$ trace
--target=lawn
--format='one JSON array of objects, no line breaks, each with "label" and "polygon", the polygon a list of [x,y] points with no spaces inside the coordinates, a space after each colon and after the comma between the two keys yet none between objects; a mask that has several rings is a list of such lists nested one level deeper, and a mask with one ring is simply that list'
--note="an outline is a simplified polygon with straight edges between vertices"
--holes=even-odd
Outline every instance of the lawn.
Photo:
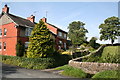
[{"label": "lawn", "polygon": [[109,47],[105,47],[103,51],[102,56],[103,57],[109,54],[112,55],[120,54],[120,46],[107,46]]}]

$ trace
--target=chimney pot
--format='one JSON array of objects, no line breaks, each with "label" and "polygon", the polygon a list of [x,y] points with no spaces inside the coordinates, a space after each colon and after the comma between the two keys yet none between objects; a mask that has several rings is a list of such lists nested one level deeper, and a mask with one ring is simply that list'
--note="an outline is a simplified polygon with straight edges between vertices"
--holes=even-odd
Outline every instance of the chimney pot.
[{"label": "chimney pot", "polygon": [[3,9],[2,7],[2,12],[7,13],[9,13],[9,6],[8,8],[7,3],[4,7]]},{"label": "chimney pot", "polygon": [[35,18],[36,17],[32,15],[29,17],[27,17],[27,19],[34,23]]},{"label": "chimney pot", "polygon": [[47,22],[47,18],[43,17],[41,20],[44,22]]}]

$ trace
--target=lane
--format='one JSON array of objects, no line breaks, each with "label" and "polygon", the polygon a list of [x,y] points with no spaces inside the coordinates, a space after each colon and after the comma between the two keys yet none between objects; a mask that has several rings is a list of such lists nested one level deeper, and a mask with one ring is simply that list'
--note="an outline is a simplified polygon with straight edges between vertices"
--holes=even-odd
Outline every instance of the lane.
[{"label": "lane", "polygon": [[2,77],[7,78],[68,78],[60,75],[59,75],[48,72],[46,72],[38,70],[27,69],[14,66],[11,66],[7,64],[2,64]]}]

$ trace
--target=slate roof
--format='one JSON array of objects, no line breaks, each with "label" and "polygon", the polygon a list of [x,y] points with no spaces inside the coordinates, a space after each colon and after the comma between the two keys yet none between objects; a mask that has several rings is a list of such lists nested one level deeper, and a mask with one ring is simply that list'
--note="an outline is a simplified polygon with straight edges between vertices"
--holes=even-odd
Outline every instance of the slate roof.
[{"label": "slate roof", "polygon": [[28,20],[14,15],[10,14],[7,15],[16,23],[21,26],[25,26],[28,27],[26,26],[30,27],[34,27],[34,23],[32,23],[32,22]]},{"label": "slate roof", "polygon": [[34,27],[35,23],[32,23],[32,22],[28,20],[14,15],[9,13],[2,13],[0,16],[0,17],[4,14],[5,14],[11,18],[17,25],[25,27]]},{"label": "slate roof", "polygon": [[66,33],[68,32],[64,31],[61,29],[52,24],[48,23],[46,23],[52,26],[65,33]]}]

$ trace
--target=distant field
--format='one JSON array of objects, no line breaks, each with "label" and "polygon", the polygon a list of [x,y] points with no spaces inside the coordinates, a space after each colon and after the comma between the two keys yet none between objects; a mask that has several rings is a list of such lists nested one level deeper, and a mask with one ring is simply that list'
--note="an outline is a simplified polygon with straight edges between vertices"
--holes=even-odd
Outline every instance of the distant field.
[{"label": "distant field", "polygon": [[104,56],[108,54],[112,55],[119,54],[120,54],[120,46],[107,46],[109,47],[105,47],[103,51],[102,56]]}]

